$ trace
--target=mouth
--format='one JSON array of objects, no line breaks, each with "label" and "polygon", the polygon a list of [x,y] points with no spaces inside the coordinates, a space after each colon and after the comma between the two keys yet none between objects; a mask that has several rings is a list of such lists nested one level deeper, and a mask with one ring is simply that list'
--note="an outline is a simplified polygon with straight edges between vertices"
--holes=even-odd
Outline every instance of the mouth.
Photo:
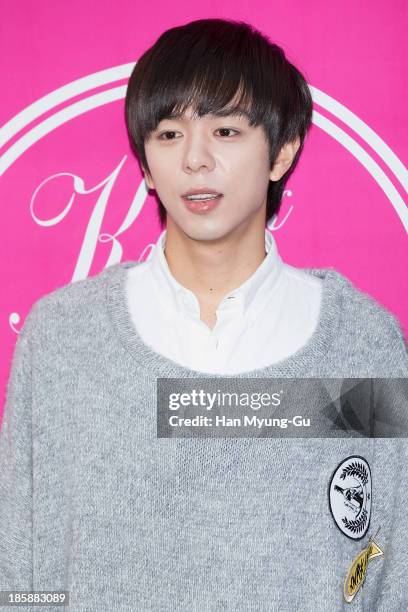
[{"label": "mouth", "polygon": [[182,199],[186,206],[191,212],[199,214],[206,213],[211,211],[217,207],[220,201],[224,194],[219,194],[217,195],[211,195],[211,197],[199,196],[201,197],[193,199],[186,196],[182,196]]}]

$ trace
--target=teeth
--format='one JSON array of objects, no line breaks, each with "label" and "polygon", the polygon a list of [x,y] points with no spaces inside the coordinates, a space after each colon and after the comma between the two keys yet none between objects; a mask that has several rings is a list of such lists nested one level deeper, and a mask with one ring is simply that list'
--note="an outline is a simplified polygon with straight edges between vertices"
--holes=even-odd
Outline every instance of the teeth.
[{"label": "teeth", "polygon": [[198,195],[191,195],[187,196],[186,195],[187,199],[194,200],[214,199],[219,196],[218,195],[210,194],[202,194]]}]

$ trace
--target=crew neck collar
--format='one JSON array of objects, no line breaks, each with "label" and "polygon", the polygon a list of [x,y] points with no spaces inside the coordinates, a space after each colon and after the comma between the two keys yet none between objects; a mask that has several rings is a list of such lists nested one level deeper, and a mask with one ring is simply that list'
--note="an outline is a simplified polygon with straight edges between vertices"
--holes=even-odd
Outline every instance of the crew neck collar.
[{"label": "crew neck collar", "polygon": [[102,273],[106,289],[105,299],[109,318],[120,341],[137,363],[157,377],[172,378],[245,378],[296,377],[309,376],[309,372],[316,370],[329,351],[338,328],[341,300],[341,292],[346,279],[338,272],[331,268],[301,268],[302,271],[322,279],[322,296],[316,329],[307,343],[292,355],[268,366],[237,374],[219,374],[207,373],[187,368],[156,352],[144,342],[133,323],[127,302],[126,285],[128,269],[141,264],[136,261],[126,261],[109,266]]}]

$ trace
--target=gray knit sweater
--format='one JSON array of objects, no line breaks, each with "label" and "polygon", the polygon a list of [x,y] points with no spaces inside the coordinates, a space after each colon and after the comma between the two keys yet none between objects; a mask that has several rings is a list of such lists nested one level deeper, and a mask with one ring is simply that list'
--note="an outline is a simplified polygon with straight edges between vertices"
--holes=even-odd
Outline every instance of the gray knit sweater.
[{"label": "gray knit sweater", "polygon": [[[386,612],[408,610],[406,575],[408,568],[408,440],[362,438],[308,439],[159,439],[156,434],[156,378],[218,378],[185,368],[151,350],[136,332],[126,306],[125,281],[128,268],[138,264],[130,261],[111,266],[96,276],[67,285],[37,300],[28,315],[15,347],[0,438],[0,590],[69,591],[71,612],[157,611],[336,611],[349,609]],[[290,357],[271,366],[231,377],[231,391],[235,378],[302,377],[407,377],[408,369],[407,347],[398,323],[391,314],[334,269],[305,269],[323,279],[322,305],[317,329],[307,345]],[[362,540],[351,539],[337,526],[329,506],[328,489],[335,469],[347,456],[362,456],[370,467],[372,478],[370,529]],[[385,555],[370,561],[364,585],[350,605],[343,601],[343,583],[352,561],[379,527],[377,541]]]}]

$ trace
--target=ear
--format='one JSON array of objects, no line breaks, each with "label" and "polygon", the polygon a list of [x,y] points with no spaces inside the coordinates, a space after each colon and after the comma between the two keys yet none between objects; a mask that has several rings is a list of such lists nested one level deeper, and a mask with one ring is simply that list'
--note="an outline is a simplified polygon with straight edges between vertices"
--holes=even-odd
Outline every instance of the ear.
[{"label": "ear", "polygon": [[300,146],[300,140],[298,137],[294,142],[290,143],[286,143],[282,148],[276,160],[272,170],[270,173],[270,180],[274,181],[278,181],[289,169],[298,150]]},{"label": "ear", "polygon": [[145,181],[149,189],[155,189],[153,181],[150,174],[149,173],[142,164],[142,169],[144,176]]}]

